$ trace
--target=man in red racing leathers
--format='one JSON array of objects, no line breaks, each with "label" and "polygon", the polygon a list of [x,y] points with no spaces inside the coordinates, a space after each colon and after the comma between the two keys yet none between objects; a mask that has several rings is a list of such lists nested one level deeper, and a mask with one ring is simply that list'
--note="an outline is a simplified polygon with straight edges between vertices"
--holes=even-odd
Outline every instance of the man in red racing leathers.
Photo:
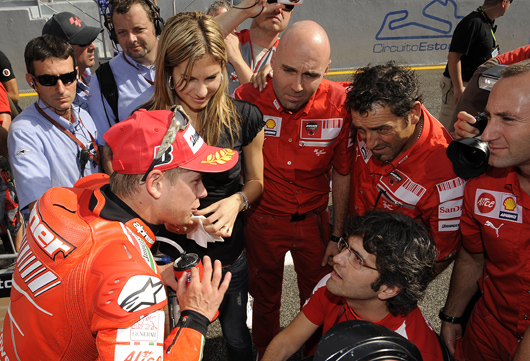
[{"label": "man in red racing leathers", "polygon": [[[113,154],[112,166],[115,172],[105,184],[103,175],[91,175],[102,180],[94,182],[83,179],[76,184],[84,183],[84,188],[52,188],[39,199],[32,212],[15,270],[10,303],[1,338],[1,360],[116,360],[124,361],[157,360],[201,360],[207,326],[214,315],[228,286],[230,275],[221,283],[221,264],[217,261],[213,270],[209,257],[204,258],[204,276],[201,282],[197,269],[191,269],[191,281],[186,289],[187,277],[181,277],[177,285],[171,267],[157,267],[150,250],[158,226],[187,224],[206,192],[201,180],[201,172],[225,172],[237,162],[237,152],[207,146],[180,111],[140,111],[108,130],[104,137]],[[164,341],[164,308],[167,302],[164,284],[176,289],[182,314],[177,326]]]}]

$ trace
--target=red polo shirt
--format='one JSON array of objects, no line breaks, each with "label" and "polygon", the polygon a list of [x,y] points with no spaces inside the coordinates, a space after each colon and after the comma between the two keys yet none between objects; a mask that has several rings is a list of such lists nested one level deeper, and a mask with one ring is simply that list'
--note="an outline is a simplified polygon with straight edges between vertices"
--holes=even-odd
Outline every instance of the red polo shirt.
[{"label": "red polo shirt", "polygon": [[352,141],[350,141],[351,119],[344,105],[346,97],[345,89],[338,84],[324,79],[316,92],[304,107],[296,113],[284,110],[276,97],[270,80],[262,93],[251,84],[244,84],[235,91],[235,98],[251,102],[259,107],[263,114],[266,122],[265,129],[265,139],[263,151],[264,159],[264,190],[262,198],[253,208],[258,212],[275,215],[302,214],[327,204],[330,189],[331,167],[343,175],[349,174],[351,166]]},{"label": "red polo shirt", "polygon": [[452,138],[442,125],[422,106],[423,126],[420,138],[406,151],[390,163],[384,163],[375,159],[366,147],[366,143],[357,136],[355,147],[351,186],[349,209],[351,214],[363,214],[367,211],[376,208],[402,212],[420,220],[431,229],[438,249],[438,260],[442,261],[453,256],[460,246],[458,234],[465,181],[456,175],[446,154],[446,149]]},{"label": "red polo shirt", "polygon": [[[421,353],[424,361],[442,361],[443,359],[439,342],[435,333],[428,321],[423,316],[419,308],[415,307],[410,313],[405,316],[393,316],[389,313],[386,317],[381,320],[374,322],[392,330],[409,340],[417,346]],[[335,324],[349,320],[363,320],[348,305],[346,299],[333,295],[325,286],[316,290],[301,311],[314,325],[323,325],[323,334],[329,330]]]},{"label": "red polo shirt", "polygon": [[483,277],[479,280],[479,286],[483,292],[483,301],[485,306],[494,317],[518,338],[522,337],[530,321],[530,196],[521,189],[519,178],[514,168],[503,169],[489,168],[486,173],[469,181],[465,189],[463,212],[461,219],[461,229],[464,249],[472,253],[484,252],[485,260]]}]

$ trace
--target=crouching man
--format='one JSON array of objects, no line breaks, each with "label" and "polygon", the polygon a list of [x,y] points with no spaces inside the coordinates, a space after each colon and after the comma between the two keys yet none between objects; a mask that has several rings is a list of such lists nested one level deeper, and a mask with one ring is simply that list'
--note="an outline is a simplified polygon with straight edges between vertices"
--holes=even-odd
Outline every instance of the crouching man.
[{"label": "crouching man", "polygon": [[266,350],[263,361],[271,361],[286,360],[299,349],[310,336],[323,324],[323,334],[335,324],[349,320],[364,320],[382,325],[404,336],[416,345],[420,351],[424,361],[443,361],[440,344],[430,324],[426,321],[417,305],[434,273],[434,267],[436,256],[436,247],[423,226],[408,216],[395,212],[373,211],[350,219],[346,227],[346,238],[341,238],[337,244],[340,252],[333,257],[333,271],[321,281],[299,315],[280,333],[275,337]]}]

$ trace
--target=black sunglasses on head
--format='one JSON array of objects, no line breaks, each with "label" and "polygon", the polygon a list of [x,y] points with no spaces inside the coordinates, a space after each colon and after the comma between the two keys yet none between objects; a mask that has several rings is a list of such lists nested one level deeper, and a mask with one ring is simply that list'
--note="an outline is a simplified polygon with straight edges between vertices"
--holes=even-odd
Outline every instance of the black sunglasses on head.
[{"label": "black sunglasses on head", "polygon": [[[294,9],[294,5],[288,5],[284,4],[285,8],[285,10],[290,12],[291,11]],[[277,0],[267,0],[268,3],[277,3]]]},{"label": "black sunglasses on head", "polygon": [[71,72],[59,75],[60,76],[46,74],[42,75],[34,76],[37,81],[43,86],[54,86],[56,85],[58,80],[60,79],[63,84],[66,85],[73,83],[77,78],[77,71],[75,70]]}]

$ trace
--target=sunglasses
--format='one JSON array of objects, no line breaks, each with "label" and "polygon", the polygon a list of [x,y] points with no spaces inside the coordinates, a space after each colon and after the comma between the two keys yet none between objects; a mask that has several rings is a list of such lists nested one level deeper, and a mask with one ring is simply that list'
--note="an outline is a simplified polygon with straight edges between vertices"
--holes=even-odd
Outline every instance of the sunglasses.
[{"label": "sunglasses", "polygon": [[77,71],[75,70],[71,72],[59,75],[60,76],[46,74],[42,75],[34,76],[35,79],[43,86],[47,86],[47,87],[56,85],[58,80],[60,79],[63,84],[66,85],[73,83],[77,78]]},{"label": "sunglasses", "polygon": [[[290,5],[284,4],[285,8],[285,10],[290,12],[291,11],[294,9],[294,5]],[[276,3],[279,1],[277,0],[267,0],[267,3]]]},{"label": "sunglasses", "polygon": [[[140,181],[140,184],[144,184],[146,181],[149,174],[154,168],[156,166],[160,164],[162,160],[164,154],[174,142],[177,136],[177,132],[181,130],[185,130],[190,122],[188,115],[185,112],[181,105],[177,105],[172,107],[173,112],[173,116],[171,124],[163,138],[161,144],[157,153],[151,164],[146,172]],[[177,116],[177,112],[180,113],[180,117]]]}]

